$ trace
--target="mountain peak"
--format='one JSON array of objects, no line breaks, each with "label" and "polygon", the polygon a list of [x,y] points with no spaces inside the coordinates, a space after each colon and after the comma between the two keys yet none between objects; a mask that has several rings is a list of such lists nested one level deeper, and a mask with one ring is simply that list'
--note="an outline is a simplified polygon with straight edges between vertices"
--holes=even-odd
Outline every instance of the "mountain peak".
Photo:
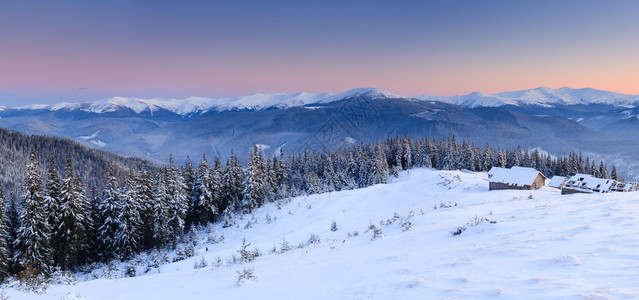
[{"label": "mountain peak", "polygon": [[366,87],[364,88],[355,88],[345,92],[339,94],[333,95],[324,100],[323,102],[330,102],[350,98],[360,96],[365,96],[373,98],[406,98],[406,97],[387,91],[377,88]]}]

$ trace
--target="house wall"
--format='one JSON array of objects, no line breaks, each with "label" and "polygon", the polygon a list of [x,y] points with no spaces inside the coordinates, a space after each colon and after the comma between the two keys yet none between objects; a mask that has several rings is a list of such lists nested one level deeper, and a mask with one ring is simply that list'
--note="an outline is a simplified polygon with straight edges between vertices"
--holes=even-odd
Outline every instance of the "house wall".
[{"label": "house wall", "polygon": [[545,185],[545,181],[544,177],[540,174],[538,174],[535,180],[532,185],[532,188],[536,188],[535,189],[543,187]]},{"label": "house wall", "polygon": [[503,190],[507,189],[524,190],[529,190],[533,189],[533,187],[529,185],[519,186],[515,186],[499,182],[489,182],[489,190]]},{"label": "house wall", "polygon": [[545,184],[545,178],[540,174],[539,173],[531,185],[516,186],[504,183],[498,182],[489,182],[489,190],[502,190],[506,189],[525,190],[530,190],[540,188],[544,186]]},{"label": "house wall", "polygon": [[564,187],[561,191],[561,194],[564,195],[579,193],[587,194],[591,192],[581,190],[568,188]]}]

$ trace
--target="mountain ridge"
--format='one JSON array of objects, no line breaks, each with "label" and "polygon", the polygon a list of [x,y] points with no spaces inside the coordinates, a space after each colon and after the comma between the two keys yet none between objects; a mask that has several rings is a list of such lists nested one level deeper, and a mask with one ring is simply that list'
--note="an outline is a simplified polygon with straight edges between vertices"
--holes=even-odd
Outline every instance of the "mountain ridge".
[{"label": "mountain ridge", "polygon": [[473,107],[486,106],[494,107],[508,105],[532,105],[541,106],[591,104],[607,104],[617,106],[635,106],[639,101],[639,95],[630,95],[590,88],[572,89],[574,88],[565,87],[554,89],[546,87],[540,87],[533,89],[502,92],[494,94],[489,94],[478,92],[474,92],[466,95],[462,95],[443,97],[427,95],[422,95],[414,96],[414,98],[422,100],[440,101],[461,106],[473,108]]},{"label": "mountain ridge", "polygon": [[84,112],[100,114],[109,113],[124,109],[129,110],[136,114],[147,112],[151,114],[164,110],[182,116],[200,115],[209,112],[219,112],[237,110],[262,110],[272,108],[282,108],[299,107],[315,104],[324,104],[358,96],[368,96],[374,98],[396,98],[415,99],[425,101],[438,101],[470,108],[479,107],[496,107],[508,105],[532,105],[536,106],[606,104],[617,106],[636,106],[639,102],[639,95],[631,95],[590,88],[584,88],[576,89],[565,87],[554,89],[546,87],[540,87],[532,89],[515,91],[507,91],[493,94],[489,94],[476,91],[466,95],[444,96],[437,96],[426,94],[411,96],[406,96],[376,88],[355,88],[340,94],[299,92],[293,93],[255,93],[243,96],[222,98],[210,98],[193,96],[181,99],[122,97],[118,96],[99,100],[76,103],[64,102],[49,105],[43,104],[35,104],[13,108],[0,105],[0,111],[24,110],[70,111],[79,110]]},{"label": "mountain ridge", "polygon": [[50,111],[69,110],[80,110],[84,112],[100,114],[114,112],[120,109],[128,109],[137,114],[148,111],[152,115],[154,111],[165,110],[183,116],[188,116],[194,114],[201,114],[213,111],[219,112],[237,110],[262,110],[274,107],[279,108],[297,107],[312,104],[324,104],[347,98],[359,96],[382,97],[389,98],[402,96],[376,88],[355,88],[340,94],[299,92],[295,93],[255,93],[248,95],[230,98],[209,98],[192,96],[182,99],[174,99],[152,98],[148,99],[131,97],[113,97],[90,102],[73,103],[63,102],[49,105],[35,104],[13,108],[0,107],[0,111],[13,110],[46,110]]}]

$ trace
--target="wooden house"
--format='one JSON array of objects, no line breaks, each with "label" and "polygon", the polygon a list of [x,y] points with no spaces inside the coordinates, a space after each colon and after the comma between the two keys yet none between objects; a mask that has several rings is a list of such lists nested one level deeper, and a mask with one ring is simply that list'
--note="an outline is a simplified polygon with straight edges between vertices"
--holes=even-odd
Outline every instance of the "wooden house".
[{"label": "wooden house", "polygon": [[589,174],[576,174],[568,179],[564,185],[562,189],[562,195],[568,194],[581,193],[608,193],[616,190],[612,188],[618,184],[615,180],[609,179],[596,178]]},{"label": "wooden house", "polygon": [[611,191],[620,192],[633,192],[638,190],[639,188],[639,184],[636,182],[626,182],[618,181],[611,187]]},{"label": "wooden house", "polygon": [[533,168],[517,167],[513,167],[510,169],[497,167],[493,167],[488,173],[489,181],[489,190],[517,189],[522,190],[528,190],[540,188],[545,185],[546,177],[538,171]]},{"label": "wooden house", "polygon": [[562,189],[567,179],[566,177],[556,175],[552,177],[548,185],[550,187],[558,189]]}]

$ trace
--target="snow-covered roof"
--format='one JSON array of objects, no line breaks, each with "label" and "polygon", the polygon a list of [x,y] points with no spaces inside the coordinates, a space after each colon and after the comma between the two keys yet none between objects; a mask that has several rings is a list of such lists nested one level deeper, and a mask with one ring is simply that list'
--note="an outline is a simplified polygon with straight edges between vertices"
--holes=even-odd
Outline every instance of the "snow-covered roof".
[{"label": "snow-covered roof", "polygon": [[584,191],[604,193],[610,191],[611,186],[615,184],[616,180],[608,179],[596,178],[589,174],[577,174],[569,178],[565,186],[569,188],[582,190]]},{"label": "snow-covered roof", "polygon": [[558,188],[560,188],[565,181],[566,181],[566,177],[562,176],[554,175],[556,176],[553,176],[548,185],[548,186]]},{"label": "snow-covered roof", "polygon": [[534,182],[537,177],[541,173],[533,168],[517,167],[515,166],[510,169],[498,167],[492,167],[488,173],[490,182],[496,182],[508,184],[518,186],[530,185]]}]

